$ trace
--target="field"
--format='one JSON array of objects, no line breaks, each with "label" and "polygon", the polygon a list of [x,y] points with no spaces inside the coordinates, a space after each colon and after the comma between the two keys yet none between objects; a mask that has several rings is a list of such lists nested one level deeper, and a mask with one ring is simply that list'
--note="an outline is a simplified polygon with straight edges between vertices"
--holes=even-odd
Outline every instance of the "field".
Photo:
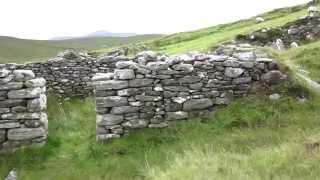
[{"label": "field", "polygon": [[90,38],[83,38],[67,40],[53,41],[27,40],[19,39],[8,37],[0,37],[0,63],[21,63],[35,61],[43,61],[56,56],[58,52],[60,52],[66,49],[86,50],[90,50],[100,48],[109,48],[126,44],[139,42],[154,39],[160,37],[160,35],[137,35],[139,36],[127,37],[112,37]]},{"label": "field", "polygon": [[[24,149],[10,155],[0,157],[0,178],[5,177],[11,169],[16,169],[21,180],[36,180],[77,179],[81,180],[112,179],[152,179],[156,180],[205,179],[291,179],[318,179],[320,175],[319,165],[320,161],[319,145],[320,141],[320,96],[311,89],[304,87],[304,82],[295,80],[294,82],[283,86],[236,100],[229,106],[218,110],[206,119],[193,119],[188,122],[182,122],[163,130],[143,130],[135,132],[124,138],[101,144],[95,141],[95,123],[94,100],[90,98],[85,99],[73,98],[67,101],[50,94],[48,101],[49,129],[50,136],[46,146],[39,149]],[[293,8],[279,10],[263,15],[268,20],[264,23],[257,24],[252,20],[247,20],[227,25],[223,25],[198,31],[178,34],[166,37],[150,42],[150,47],[171,54],[181,53],[191,50],[206,51],[220,43],[231,40],[234,36],[240,33],[247,33],[263,27],[272,27],[281,25],[294,20],[306,13],[304,5]],[[309,72],[309,76],[320,83],[319,64],[318,60],[320,45],[319,41],[284,52],[271,52],[285,67],[289,63],[300,67]],[[267,97],[275,91],[283,96],[277,101],[272,101]],[[298,69],[290,69],[293,78]],[[307,99],[304,101],[298,98],[303,95]]]}]

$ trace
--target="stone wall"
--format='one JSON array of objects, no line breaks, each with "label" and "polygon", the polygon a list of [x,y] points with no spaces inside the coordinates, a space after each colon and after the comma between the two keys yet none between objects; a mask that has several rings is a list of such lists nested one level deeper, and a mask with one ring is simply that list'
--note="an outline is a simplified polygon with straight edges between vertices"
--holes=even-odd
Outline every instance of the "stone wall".
[{"label": "stone wall", "polygon": [[48,91],[52,91],[59,94],[67,96],[87,96],[93,93],[93,89],[91,83],[91,79],[95,73],[99,73],[112,72],[115,66],[115,62],[122,60],[126,60],[126,58],[121,56],[110,56],[106,55],[99,58],[93,58],[86,54],[81,54],[71,51],[65,51],[67,52],[60,53],[57,57],[44,62],[29,63],[23,64],[4,64],[0,65],[0,68],[5,68],[11,70],[19,69],[26,70],[31,70],[35,73],[36,77],[41,77],[46,78]]},{"label": "stone wall", "polygon": [[217,52],[210,54],[192,53],[179,56],[174,56],[170,57],[150,52],[141,53],[129,61],[120,61],[116,63],[116,68],[113,73],[97,74],[92,78],[95,91],[96,101],[97,123],[97,140],[106,140],[112,138],[118,138],[127,132],[133,129],[148,128],[162,128],[166,127],[173,121],[180,121],[195,117],[206,115],[216,107],[229,104],[233,98],[247,95],[253,83],[262,81],[267,84],[277,83],[285,77],[277,70],[278,66],[272,59],[266,58],[266,54],[253,52],[251,46],[245,45],[230,45],[225,47],[228,48],[228,55],[221,55]]},{"label": "stone wall", "polygon": [[16,70],[12,71],[5,69],[0,69],[0,152],[5,152],[13,150],[21,146],[36,144],[42,144],[45,142],[47,135],[47,129],[48,123],[47,116],[45,112],[46,106],[46,96],[45,94],[46,90],[45,85],[46,81],[42,78],[35,78],[35,74],[29,70]]}]

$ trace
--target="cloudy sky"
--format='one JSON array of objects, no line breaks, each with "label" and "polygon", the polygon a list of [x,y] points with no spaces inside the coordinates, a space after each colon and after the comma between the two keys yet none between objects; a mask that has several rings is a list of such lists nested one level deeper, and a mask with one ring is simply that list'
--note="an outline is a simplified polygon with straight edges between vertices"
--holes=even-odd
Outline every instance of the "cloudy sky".
[{"label": "cloudy sky", "polygon": [[233,21],[253,16],[260,13],[281,7],[294,5],[308,2],[308,0],[0,0],[0,35],[13,36],[21,38],[36,39],[46,39],[59,36],[78,36],[90,33],[99,30],[107,30],[113,32],[155,33],[171,33],[192,30],[196,29]]}]

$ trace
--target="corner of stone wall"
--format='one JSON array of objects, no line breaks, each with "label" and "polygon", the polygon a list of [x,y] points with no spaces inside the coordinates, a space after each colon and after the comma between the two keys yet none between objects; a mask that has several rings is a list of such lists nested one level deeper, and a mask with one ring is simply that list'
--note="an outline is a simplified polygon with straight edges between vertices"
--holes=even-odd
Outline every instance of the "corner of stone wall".
[{"label": "corner of stone wall", "polygon": [[36,145],[43,145],[46,141],[48,129],[48,121],[46,112],[45,112],[47,103],[46,92],[46,80],[42,78],[35,78],[35,74],[30,70],[16,70],[0,69],[0,152],[10,152],[23,146]]}]

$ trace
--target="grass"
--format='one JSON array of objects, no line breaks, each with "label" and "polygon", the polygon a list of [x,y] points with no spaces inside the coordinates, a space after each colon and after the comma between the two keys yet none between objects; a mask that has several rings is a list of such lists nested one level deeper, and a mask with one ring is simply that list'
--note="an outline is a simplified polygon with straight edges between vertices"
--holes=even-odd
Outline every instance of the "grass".
[{"label": "grass", "polygon": [[[312,149],[306,147],[309,138],[319,134],[320,126],[320,98],[316,95],[310,94],[308,101],[302,103],[297,98],[300,93],[307,94],[305,89],[295,85],[271,90],[267,94],[263,93],[253,95],[235,100],[230,106],[217,110],[210,118],[202,120],[197,119],[175,124],[166,129],[159,130],[149,129],[133,132],[128,136],[103,144],[96,142],[95,135],[95,121],[94,102],[92,98],[83,99],[73,98],[69,101],[50,95],[48,100],[49,130],[49,137],[48,142],[44,147],[37,149],[24,149],[11,154],[0,157],[0,179],[4,178],[11,169],[16,169],[20,180],[36,180],[77,179],[81,180],[114,179],[158,179],[163,180],[178,179],[307,179],[318,179],[320,175],[319,165],[320,161],[320,155],[316,148]],[[223,25],[194,32],[176,34],[153,42],[153,48],[172,54],[193,50],[205,51],[222,42],[230,40],[239,33],[247,33],[263,27],[279,26],[306,14],[304,7],[297,7],[292,9],[284,9],[265,14],[266,23],[257,24],[252,20],[242,21],[227,25]],[[275,55],[283,62],[290,61],[300,65],[310,72],[310,76],[315,79],[319,77],[317,69],[318,63],[317,59],[320,42],[317,42]],[[268,95],[274,92],[282,94],[282,98],[278,101],[269,100]],[[320,143],[320,138],[314,140]]]},{"label": "grass", "polygon": [[308,44],[295,49],[293,49],[283,52],[280,57],[284,60],[288,60],[292,63],[298,66],[302,71],[303,72],[308,75],[315,81],[319,83],[320,83],[320,62],[319,58],[320,56],[320,42],[313,42],[315,43]]},{"label": "grass", "polygon": [[231,106],[219,110],[210,118],[205,120],[195,119],[186,123],[178,123],[166,129],[160,130],[147,129],[135,132],[129,136],[103,144],[96,142],[95,137],[95,122],[94,103],[91,98],[83,100],[75,98],[67,102],[54,96],[49,96],[49,140],[45,147],[38,149],[24,149],[13,154],[0,157],[0,178],[4,177],[12,168],[16,169],[21,180],[31,180],[44,179],[48,180],[63,179],[181,179],[185,176],[191,179],[207,179],[213,177],[242,177],[268,179],[268,177],[281,178],[303,177],[310,179],[320,175],[318,167],[319,156],[310,156],[304,145],[306,138],[320,131],[320,100],[315,96],[305,103],[300,103],[295,97],[289,95],[297,92],[295,87],[289,91],[285,89],[281,91],[285,96],[279,101],[272,102],[264,94],[256,95],[236,100]]},{"label": "grass", "polygon": [[83,38],[67,40],[51,41],[29,40],[19,39],[7,37],[0,37],[0,63],[24,63],[30,61],[41,61],[49,59],[47,58],[55,57],[57,53],[62,51],[66,49],[89,50],[101,48],[109,48],[126,44],[131,43],[135,43],[152,39],[160,37],[160,35],[137,35],[139,36],[127,37],[112,37],[90,38]]}]

